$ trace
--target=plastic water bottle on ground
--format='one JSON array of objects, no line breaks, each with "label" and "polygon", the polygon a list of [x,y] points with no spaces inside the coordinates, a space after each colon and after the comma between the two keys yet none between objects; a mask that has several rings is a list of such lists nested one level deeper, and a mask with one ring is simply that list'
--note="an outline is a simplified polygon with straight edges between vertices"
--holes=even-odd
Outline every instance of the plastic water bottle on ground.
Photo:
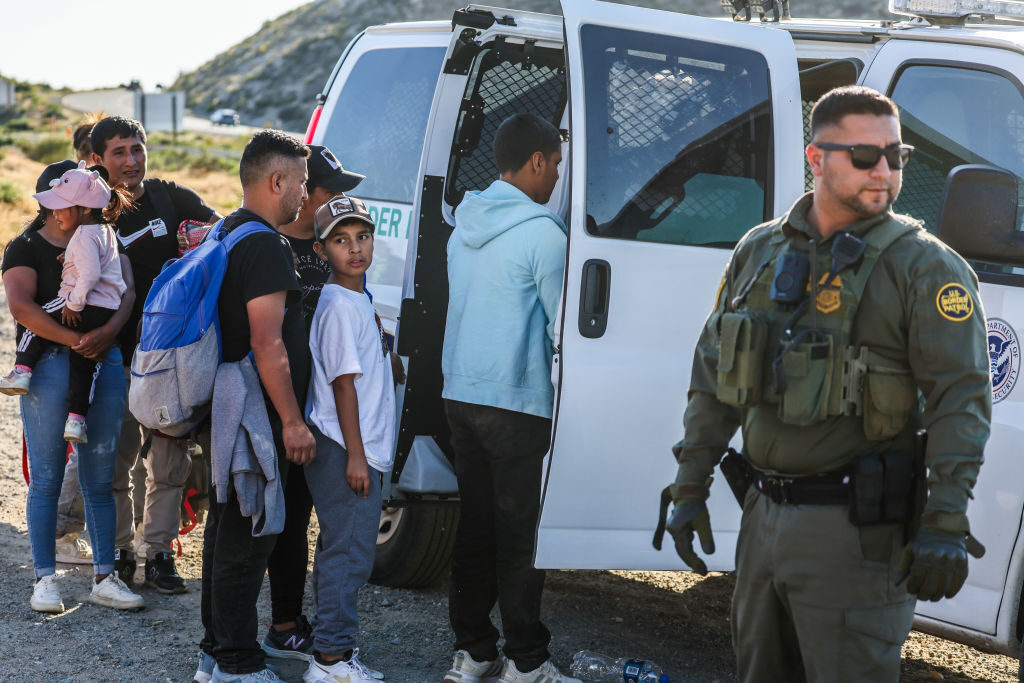
[{"label": "plastic water bottle on ground", "polygon": [[657,665],[650,661],[622,658],[616,659],[590,651],[581,651],[574,656],[570,671],[573,676],[589,683],[669,683],[669,678]]}]

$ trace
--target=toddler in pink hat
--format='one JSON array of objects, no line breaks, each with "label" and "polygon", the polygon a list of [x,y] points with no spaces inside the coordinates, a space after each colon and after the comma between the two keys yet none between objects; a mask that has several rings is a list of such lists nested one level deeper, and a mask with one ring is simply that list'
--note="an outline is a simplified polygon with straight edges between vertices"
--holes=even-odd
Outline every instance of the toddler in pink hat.
[{"label": "toddler in pink hat", "polygon": [[[62,324],[84,334],[105,324],[119,307],[126,287],[122,274],[114,231],[108,223],[116,221],[120,214],[132,206],[131,198],[123,188],[111,189],[97,170],[86,169],[84,161],[50,183],[50,189],[33,195],[43,207],[52,211],[61,231],[73,233],[65,249],[58,305],[46,309]],[[69,363],[69,414],[65,425],[64,438],[72,442],[87,443],[86,422],[96,362],[72,351]],[[51,343],[26,329],[18,342],[15,368],[0,380],[0,392],[11,395],[28,394],[34,366]]]}]

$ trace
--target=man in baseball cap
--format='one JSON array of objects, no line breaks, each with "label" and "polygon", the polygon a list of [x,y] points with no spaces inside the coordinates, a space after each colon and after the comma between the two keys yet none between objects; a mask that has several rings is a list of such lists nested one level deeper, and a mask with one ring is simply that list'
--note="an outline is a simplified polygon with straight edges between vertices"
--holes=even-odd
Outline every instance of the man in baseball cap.
[{"label": "man in baseball cap", "polygon": [[[285,526],[268,561],[268,569],[272,607],[271,624],[262,644],[264,651],[275,657],[293,657],[311,654],[312,643],[310,623],[302,613],[303,591],[308,560],[307,531],[313,505],[302,468],[289,462],[290,471],[287,480]],[[323,284],[330,275],[330,267],[314,253],[314,212],[337,194],[354,189],[365,176],[344,169],[341,163],[327,147],[309,144],[310,156],[307,160],[307,194],[296,220],[277,229],[291,244],[303,295],[302,305],[307,337]]]}]

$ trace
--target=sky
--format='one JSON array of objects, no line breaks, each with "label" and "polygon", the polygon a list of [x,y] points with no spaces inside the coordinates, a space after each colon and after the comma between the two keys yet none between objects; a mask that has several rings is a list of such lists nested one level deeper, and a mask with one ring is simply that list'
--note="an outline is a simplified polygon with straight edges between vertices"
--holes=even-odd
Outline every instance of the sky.
[{"label": "sky", "polygon": [[55,87],[67,86],[77,90],[107,87],[139,80],[147,91],[158,85],[169,86],[181,72],[190,71],[259,30],[263,24],[310,0],[0,0],[0,74],[24,81],[46,83]]}]

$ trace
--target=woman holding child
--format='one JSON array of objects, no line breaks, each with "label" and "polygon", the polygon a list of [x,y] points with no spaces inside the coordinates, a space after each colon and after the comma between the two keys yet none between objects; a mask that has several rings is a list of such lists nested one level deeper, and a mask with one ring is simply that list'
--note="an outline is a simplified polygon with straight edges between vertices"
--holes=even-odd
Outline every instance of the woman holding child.
[{"label": "woman holding child", "polygon": [[[135,300],[130,268],[123,269],[119,308],[104,322],[87,333],[63,325],[50,314],[65,307],[60,291],[69,270],[64,267],[65,250],[85,218],[95,214],[81,210],[83,221],[57,220],[57,212],[40,207],[38,216],[7,246],[0,269],[10,311],[18,323],[19,352],[37,337],[48,342],[31,369],[30,382],[8,393],[21,393],[21,417],[28,454],[30,472],[27,517],[36,581],[30,605],[37,611],[60,612],[64,609],[55,572],[55,549],[57,501],[62,482],[67,450],[66,421],[69,416],[69,372],[72,353],[88,357],[97,364],[89,402],[77,408],[87,414],[88,439],[79,439],[79,475],[84,495],[87,525],[94,553],[94,583],[89,600],[97,604],[122,609],[142,608],[144,601],[119,580],[113,572],[115,509],[112,494],[113,469],[125,398],[121,353],[113,343]],[[47,167],[37,182],[37,199],[54,206],[53,186],[75,173],[92,173],[67,160]],[[80,207],[100,211],[121,206],[117,191],[106,188],[109,205],[98,209],[90,199]],[[62,200],[58,209],[64,216],[75,212],[75,205]],[[103,179],[91,175],[92,190],[105,188]],[[73,324],[76,315],[63,318]],[[127,259],[114,257],[123,266]],[[77,276],[84,277],[81,267]]]}]

